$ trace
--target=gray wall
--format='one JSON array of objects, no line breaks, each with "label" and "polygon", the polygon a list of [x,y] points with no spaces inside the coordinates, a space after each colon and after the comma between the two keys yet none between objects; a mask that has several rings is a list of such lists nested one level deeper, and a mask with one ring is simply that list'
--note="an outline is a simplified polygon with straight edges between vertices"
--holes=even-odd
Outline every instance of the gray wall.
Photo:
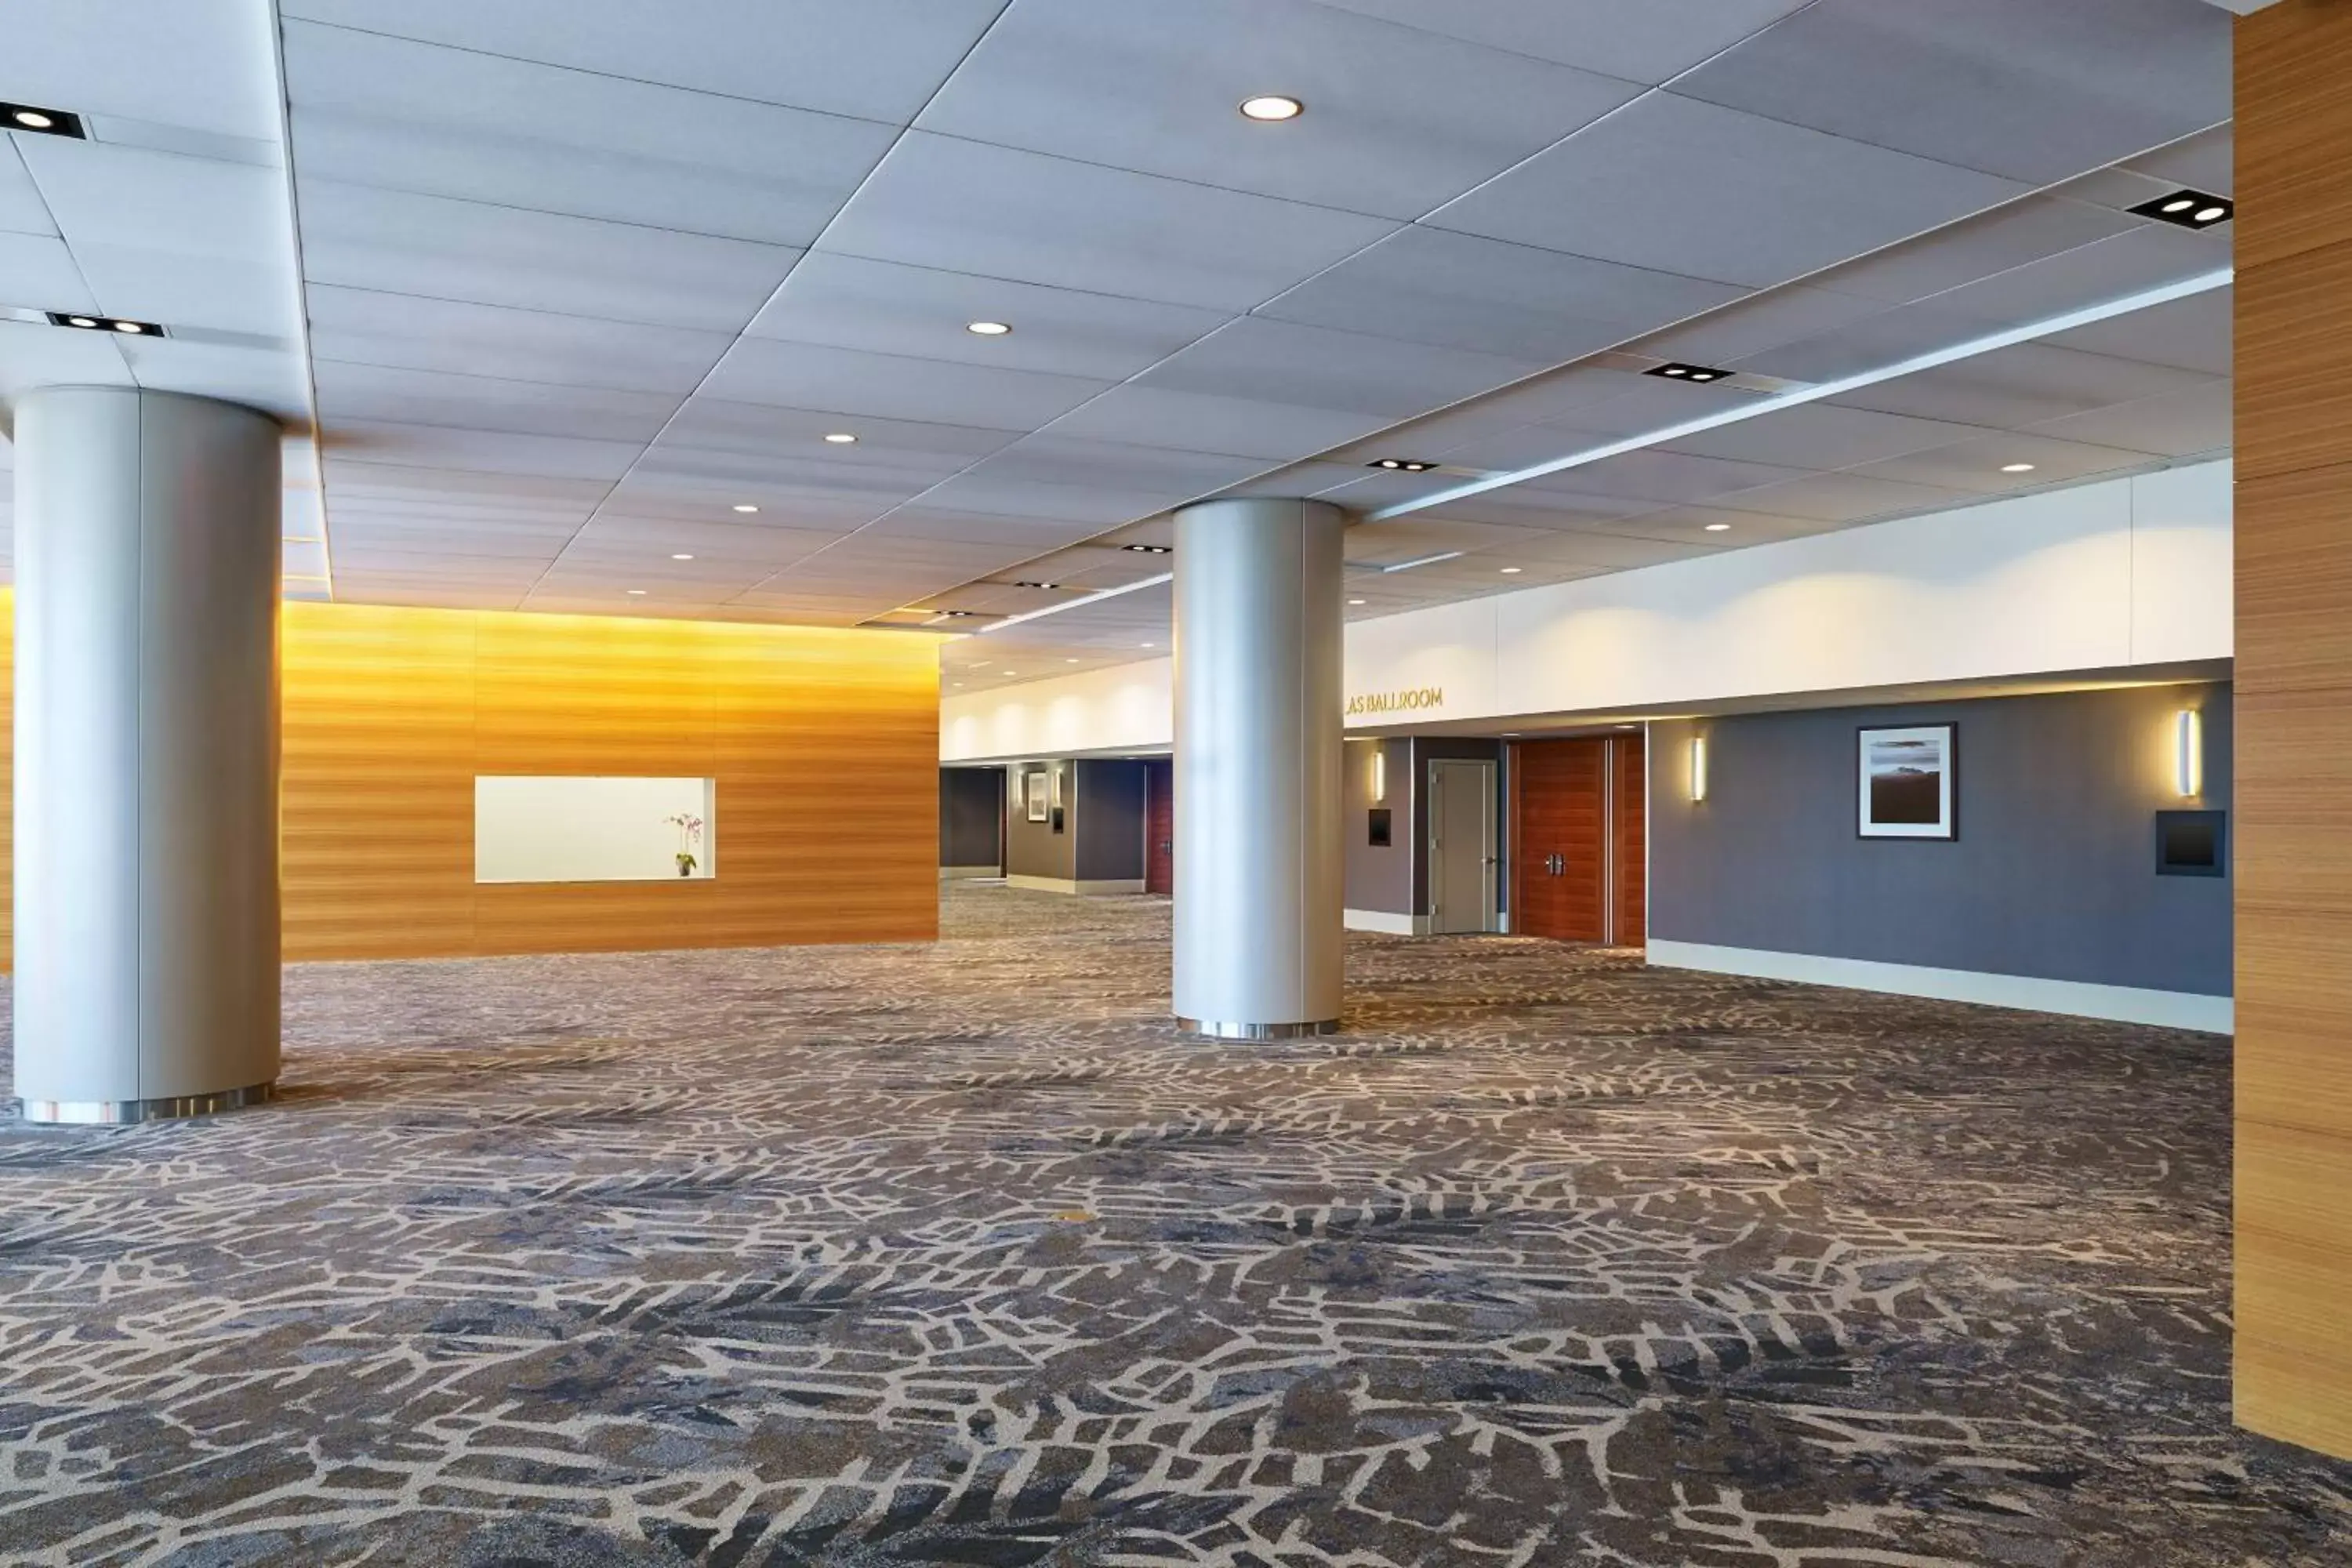
[{"label": "gray wall", "polygon": [[[2223,683],[1752,716],[1652,726],[1649,921],[1653,937],[1691,942],[2209,994],[2231,994],[2232,934],[2230,879],[2156,875],[2153,814],[2159,809],[2227,809],[2231,793],[2231,689]],[[1956,721],[1958,841],[1864,840],[1855,836],[1857,726]],[[2173,715],[2184,706],[2204,710],[2204,795],[2184,802],[2171,786]],[[1709,799],[1687,799],[1688,740],[1702,731],[1708,737]]]},{"label": "gray wall", "polygon": [[941,768],[940,796],[940,864],[944,867],[971,868],[1000,866],[1001,798],[1004,772],[1002,768]]},{"label": "gray wall", "polygon": [[[1345,908],[1406,915],[1413,913],[1413,805],[1416,795],[1409,739],[1349,741],[1344,747],[1342,828],[1344,847]],[[1392,835],[1391,847],[1376,847],[1369,843],[1369,813],[1375,804],[1371,796],[1372,756],[1380,751],[1387,752],[1385,805],[1391,813]]]},{"label": "gray wall", "polygon": [[1070,800],[1069,763],[1035,763],[1034,767],[1063,769],[1062,795],[1065,805],[1065,832],[1055,834],[1050,822],[1032,823],[1026,819],[1024,775],[1034,769],[1026,765],[1007,768],[1004,872],[1009,876],[1031,876],[1068,881],[1076,879],[1076,837],[1069,828],[1067,805]]},{"label": "gray wall", "polygon": [[1129,760],[1082,760],[1074,763],[1076,788],[1069,826],[1075,847],[1075,878],[1080,881],[1141,880],[1144,876],[1144,844],[1147,768],[1143,762]]}]

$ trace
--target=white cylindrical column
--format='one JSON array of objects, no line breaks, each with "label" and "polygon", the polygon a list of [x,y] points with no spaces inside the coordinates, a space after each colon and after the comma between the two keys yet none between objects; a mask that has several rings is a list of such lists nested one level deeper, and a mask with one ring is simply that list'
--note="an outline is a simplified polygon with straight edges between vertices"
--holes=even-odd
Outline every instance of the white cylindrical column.
[{"label": "white cylindrical column", "polygon": [[279,1066],[278,737],[279,428],[265,415],[208,399],[113,387],[51,387],[26,394],[15,405],[15,1089],[28,1121],[125,1121],[224,1109],[267,1096]]},{"label": "white cylindrical column", "polygon": [[1342,511],[1318,501],[1251,499],[1202,502],[1178,513],[1175,596],[1175,808],[1174,1010],[1184,1030],[1220,1037],[1267,1038],[1336,1030],[1341,1011],[1343,952],[1342,734]]}]

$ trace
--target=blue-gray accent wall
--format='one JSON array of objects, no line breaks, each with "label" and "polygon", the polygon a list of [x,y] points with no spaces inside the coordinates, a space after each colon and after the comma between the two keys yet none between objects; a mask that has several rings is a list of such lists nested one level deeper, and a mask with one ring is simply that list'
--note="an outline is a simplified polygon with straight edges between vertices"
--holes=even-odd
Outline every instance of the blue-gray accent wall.
[{"label": "blue-gray accent wall", "polygon": [[[2231,687],[2199,684],[1746,716],[1652,725],[1649,931],[1661,940],[2215,995],[2231,994],[2231,879],[2157,875],[2155,813],[2185,807],[2227,810],[2231,799]],[[1954,842],[1862,839],[1856,836],[1856,727],[1957,722],[1958,838]],[[2188,706],[2202,710],[2205,789],[2196,800],[2181,800],[2171,784],[2175,713]],[[1708,799],[1688,799],[1688,742],[1699,732],[1708,737]]]}]

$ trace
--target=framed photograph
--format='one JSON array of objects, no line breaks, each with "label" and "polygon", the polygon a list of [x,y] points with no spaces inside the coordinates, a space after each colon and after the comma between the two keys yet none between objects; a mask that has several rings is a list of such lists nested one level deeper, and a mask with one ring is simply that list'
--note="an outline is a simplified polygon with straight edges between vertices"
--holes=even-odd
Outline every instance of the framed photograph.
[{"label": "framed photograph", "polygon": [[1024,775],[1026,818],[1031,823],[1046,823],[1050,816],[1050,786],[1048,771],[1040,769],[1028,771]]},{"label": "framed photograph", "polygon": [[1895,728],[1863,728],[1858,731],[1858,834],[1860,837],[1946,840],[1957,839],[1957,725],[1948,723]]}]

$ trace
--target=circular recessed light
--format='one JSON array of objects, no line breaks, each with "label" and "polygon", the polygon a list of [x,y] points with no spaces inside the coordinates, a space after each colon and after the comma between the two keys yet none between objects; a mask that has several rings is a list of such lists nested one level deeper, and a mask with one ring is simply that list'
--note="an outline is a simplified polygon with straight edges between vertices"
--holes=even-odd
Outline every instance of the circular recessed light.
[{"label": "circular recessed light", "polygon": [[1726,522],[1715,522],[1705,525],[1705,531],[1726,531],[1729,530],[1731,525]]},{"label": "circular recessed light", "polygon": [[759,507],[753,504],[746,503],[740,503],[733,506],[732,510],[737,513],[749,514],[755,514],[760,510]]},{"label": "circular recessed light", "polygon": [[13,118],[17,124],[32,129],[45,130],[53,128],[56,122],[52,116],[32,110],[25,109],[15,111]]},{"label": "circular recessed light", "polygon": [[1140,645],[1141,647],[1148,649],[1154,648],[1156,644],[1150,642],[1145,642]]},{"label": "circular recessed light", "polygon": [[1682,377],[1686,376],[1691,373],[1683,367],[1671,365],[1664,368],[1663,374],[1671,377]]},{"label": "circular recessed light", "polygon": [[1286,95],[1255,95],[1239,104],[1239,110],[1245,118],[1263,122],[1280,122],[1297,119],[1303,113],[1304,106],[1300,100]]},{"label": "circular recessed light", "polygon": [[645,596],[648,591],[639,588],[634,588],[625,591],[628,596]]},{"label": "circular recessed light", "polygon": [[2178,213],[2188,209],[2195,205],[2193,199],[2189,197],[2179,197],[2168,202],[2163,205],[2161,211],[2167,214]]},{"label": "circular recessed light", "polygon": [[679,552],[672,554],[671,559],[675,561],[685,562],[690,562],[696,558],[692,553]]},{"label": "circular recessed light", "polygon": [[2033,471],[2037,465],[2028,462],[2015,462],[2002,465],[2000,471],[2008,474],[2019,474]]},{"label": "circular recessed light", "polygon": [[119,321],[113,323],[115,330],[125,334],[137,335],[144,333],[146,328],[139,322],[125,321]]},{"label": "circular recessed light", "polygon": [[68,321],[70,325],[79,328],[96,328],[100,323],[93,318],[77,315],[68,317]]},{"label": "circular recessed light", "polygon": [[1524,569],[1517,566],[1507,566],[1500,569],[1501,574],[1519,574]]},{"label": "circular recessed light", "polygon": [[1001,321],[974,321],[967,324],[967,331],[972,334],[987,337],[996,337],[1009,334],[1013,329],[1009,324]]},{"label": "circular recessed light", "polygon": [[1399,469],[1403,466],[1401,460],[1392,458],[1383,458],[1379,460],[1377,466],[1385,469]]},{"label": "circular recessed light", "polygon": [[2211,223],[2219,220],[2225,216],[2226,209],[2219,205],[2211,205],[2202,208],[2192,215],[2195,220],[2201,223]]},{"label": "circular recessed light", "polygon": [[960,689],[963,687],[965,683],[961,681],[956,681],[951,683],[953,687]]},{"label": "circular recessed light", "polygon": [[1066,663],[1072,664],[1076,664],[1081,662],[1079,658],[1074,657],[1066,658]]},{"label": "circular recessed light", "polygon": [[826,443],[840,445],[856,444],[859,438],[856,434],[843,432],[836,432],[824,435],[823,438]]},{"label": "circular recessed light", "polygon": [[1361,598],[1350,598],[1346,602],[1350,605],[1362,605],[1368,602]]}]

